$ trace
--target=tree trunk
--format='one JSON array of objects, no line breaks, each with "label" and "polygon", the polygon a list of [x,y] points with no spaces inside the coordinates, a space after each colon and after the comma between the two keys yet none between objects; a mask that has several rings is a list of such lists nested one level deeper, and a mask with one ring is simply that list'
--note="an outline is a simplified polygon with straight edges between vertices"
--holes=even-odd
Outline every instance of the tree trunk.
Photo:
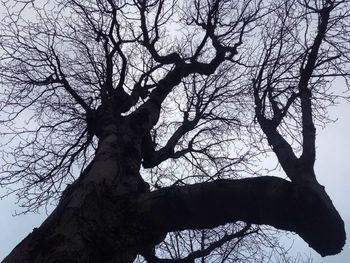
[{"label": "tree trunk", "polygon": [[[151,192],[145,186],[139,174],[140,162],[136,149],[132,150],[126,139],[119,141],[120,136],[111,133],[102,140],[94,160],[77,181],[65,190],[57,207],[44,223],[25,238],[2,263],[26,263],[53,262],[57,263],[104,262],[115,262],[132,263],[137,255],[150,248],[160,241],[169,231],[199,228],[209,228],[230,222],[243,221],[254,224],[267,224],[277,228],[296,232],[313,248],[323,256],[339,253],[345,242],[344,223],[322,187],[315,184],[300,186],[276,177],[266,177],[232,180],[220,180],[208,183],[171,187]],[[136,140],[133,147],[139,145]]]},{"label": "tree trunk", "polygon": [[[140,149],[141,139],[126,125],[103,125],[101,136],[95,158],[79,178],[64,191],[57,207],[41,226],[26,237],[3,262],[102,262],[132,262],[137,254],[138,230],[134,223],[135,208],[132,203],[136,195],[150,190],[140,176],[139,172],[141,161]],[[108,123],[116,123],[112,121]]]}]

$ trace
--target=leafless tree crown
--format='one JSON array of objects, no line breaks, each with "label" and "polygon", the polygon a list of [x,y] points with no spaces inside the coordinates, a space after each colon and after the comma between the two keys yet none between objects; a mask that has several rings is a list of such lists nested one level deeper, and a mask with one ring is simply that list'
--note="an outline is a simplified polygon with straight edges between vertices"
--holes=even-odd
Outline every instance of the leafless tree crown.
[{"label": "leafless tree crown", "polygon": [[[103,0],[29,1],[2,1],[3,16],[0,25],[0,115],[2,154],[0,185],[7,188],[6,194],[16,193],[24,211],[34,211],[59,197],[68,184],[72,183],[92,159],[100,141],[108,135],[109,122],[121,126],[128,121],[133,121],[132,128],[142,135],[141,151],[143,179],[154,189],[175,185],[182,185],[219,179],[245,177],[259,174],[258,160],[271,148],[289,180],[301,184],[315,180],[314,172],[316,127],[327,122],[327,107],[336,103],[338,98],[343,97],[348,85],[350,51],[349,46],[349,2],[345,0],[312,0],[270,1],[254,0],[242,1],[220,0],[205,1],[155,0],[135,0],[131,1]],[[345,88],[330,85],[339,76],[345,81]]]}]

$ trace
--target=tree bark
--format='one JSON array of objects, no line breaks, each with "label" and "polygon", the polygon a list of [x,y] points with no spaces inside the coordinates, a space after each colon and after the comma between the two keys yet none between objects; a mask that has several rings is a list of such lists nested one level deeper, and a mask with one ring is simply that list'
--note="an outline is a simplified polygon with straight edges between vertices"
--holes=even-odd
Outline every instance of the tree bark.
[{"label": "tree bark", "polygon": [[230,222],[243,221],[254,224],[264,224],[297,233],[313,248],[323,256],[339,253],[345,242],[344,223],[321,185],[314,183],[300,185],[275,177],[262,177],[232,180],[218,180],[213,182],[182,186],[174,186],[151,192],[144,188],[138,172],[140,163],[137,155],[127,154],[117,142],[119,137],[112,133],[101,142],[95,159],[79,179],[64,192],[58,206],[42,225],[30,234],[4,259],[3,263],[13,263],[66,262],[70,263],[95,262],[133,262],[136,256],[161,241],[168,232],[187,229],[210,228]]},{"label": "tree bark", "polygon": [[187,186],[177,186],[141,195],[138,199],[139,211],[143,211],[141,216],[143,225],[150,229],[156,229],[161,232],[177,231],[187,229],[210,228],[230,222],[242,221],[253,224],[263,224],[272,226],[278,229],[293,231],[303,238],[310,246],[323,256],[339,253],[344,245],[346,236],[342,219],[321,185],[310,185],[298,186],[293,183],[277,177],[266,176],[262,177],[232,180],[219,180],[208,183],[204,183]]},{"label": "tree bark", "polygon": [[53,262],[57,263],[62,262],[132,262],[136,256],[137,251],[133,249],[136,235],[132,233],[134,225],[128,223],[128,219],[132,222],[130,211],[130,199],[139,191],[136,170],[138,171],[140,161],[136,158],[130,161],[130,155],[125,152],[119,141],[120,136],[116,135],[114,127],[110,127],[110,133],[100,143],[99,148],[93,161],[78,179],[64,191],[57,207],[38,229],[34,229],[2,262]]}]

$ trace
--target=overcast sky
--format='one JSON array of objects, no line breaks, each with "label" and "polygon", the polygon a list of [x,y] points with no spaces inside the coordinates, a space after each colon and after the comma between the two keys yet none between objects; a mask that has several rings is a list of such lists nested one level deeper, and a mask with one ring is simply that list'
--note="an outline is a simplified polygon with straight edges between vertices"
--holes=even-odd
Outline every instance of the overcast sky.
[{"label": "overcast sky", "polygon": [[[329,125],[323,130],[318,130],[317,145],[317,155],[316,172],[319,182],[325,186],[327,191],[346,224],[346,230],[348,237],[350,233],[350,178],[349,174],[350,162],[350,104],[343,103],[331,109],[330,113],[333,118],[340,118],[337,122]],[[15,217],[11,216],[20,208],[15,204],[15,197],[9,197],[0,201],[0,261],[24,238],[31,232],[34,227],[38,227],[47,216],[45,213],[39,214],[29,214]],[[311,254],[314,263],[345,263],[350,262],[350,241],[345,245],[344,250],[341,254],[334,256],[322,258],[316,253],[302,240],[294,235],[295,239],[292,253]],[[0,189],[0,195],[5,191]],[[326,225],[324,231],[328,230]]]},{"label": "overcast sky", "polygon": [[[317,158],[315,170],[319,182],[324,185],[335,206],[345,222],[345,226],[347,235],[347,241],[342,253],[335,256],[331,256],[323,258],[307,246],[305,242],[298,238],[295,244],[293,251],[305,251],[305,253],[311,253],[315,263],[323,262],[324,263],[346,263],[350,262],[350,240],[349,242],[350,233],[350,168],[350,103],[344,103],[335,107],[330,110],[331,116],[339,119],[336,123],[330,124],[323,130],[318,130],[317,145]],[[327,231],[327,226],[325,226],[324,231]]]},{"label": "overcast sky", "polygon": [[[325,185],[327,191],[346,224],[346,230],[348,237],[350,234],[350,179],[349,173],[350,161],[350,124],[349,120],[350,114],[350,104],[343,103],[331,109],[330,113],[333,118],[340,118],[337,122],[329,125],[323,130],[318,130],[317,147],[317,162],[315,167],[318,179],[321,184]],[[46,213],[40,214],[30,214],[13,217],[12,215],[18,207],[15,203],[15,199],[11,197],[0,201],[0,225],[1,229],[0,242],[0,260],[2,260],[17,244],[31,232],[34,227],[38,227],[46,217]],[[311,254],[314,263],[345,263],[349,262],[350,256],[350,242],[348,241],[344,248],[344,251],[339,255],[322,258],[316,253],[302,240],[295,235],[294,247],[292,249],[292,253]],[[326,225],[324,231],[328,231]],[[293,242],[289,239],[288,243]]]}]

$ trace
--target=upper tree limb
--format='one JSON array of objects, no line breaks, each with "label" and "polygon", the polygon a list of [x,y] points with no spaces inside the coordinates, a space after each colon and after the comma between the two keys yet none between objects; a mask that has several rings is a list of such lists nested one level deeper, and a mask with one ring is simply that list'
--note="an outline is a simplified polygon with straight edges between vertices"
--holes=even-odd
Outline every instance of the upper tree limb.
[{"label": "upper tree limb", "polygon": [[300,236],[314,249],[323,256],[339,253],[345,243],[345,231],[343,222],[325,191],[323,187],[319,185],[309,186],[301,188],[285,180],[275,177],[261,177],[233,180],[223,180],[186,186],[179,186],[167,188],[143,195],[137,200],[143,225],[150,231],[163,233],[188,229],[210,228],[230,222],[242,221],[254,224],[266,224],[276,228],[295,232]]}]

